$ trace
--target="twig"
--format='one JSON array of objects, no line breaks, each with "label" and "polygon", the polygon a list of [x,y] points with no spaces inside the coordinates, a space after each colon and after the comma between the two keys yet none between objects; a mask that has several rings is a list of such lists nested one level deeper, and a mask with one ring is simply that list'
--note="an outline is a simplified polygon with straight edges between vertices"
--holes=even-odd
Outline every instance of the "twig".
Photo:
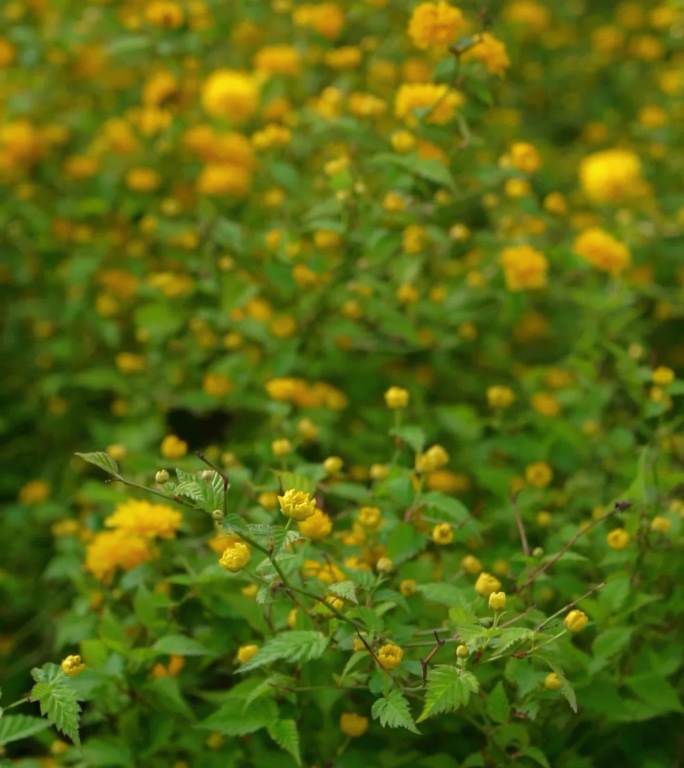
[{"label": "twig", "polygon": [[623,502],[617,501],[613,509],[604,515],[590,522],[587,526],[582,528],[549,560],[541,564],[535,569],[531,573],[524,584],[516,590],[516,593],[521,593],[534,582],[536,578],[547,570],[559,560],[567,551],[571,549],[578,540],[597,525],[605,520],[616,512],[625,509],[625,504],[630,504],[627,502]]},{"label": "twig", "polygon": [[523,552],[526,557],[530,557],[530,551],[527,536],[520,512],[517,504],[518,494],[514,494],[511,499],[511,502],[514,514],[516,524],[521,542]]},{"label": "twig", "polygon": [[422,659],[420,661],[422,672],[422,682],[424,687],[427,683],[427,679],[429,663],[436,654],[445,643],[444,639],[440,638],[437,632],[434,632],[435,644],[431,651]]},{"label": "twig", "polygon": [[593,587],[580,597],[570,602],[548,617],[533,630],[538,633],[545,626],[556,617],[562,614],[576,605],[581,601],[606,586],[606,582],[601,582],[601,583]]}]

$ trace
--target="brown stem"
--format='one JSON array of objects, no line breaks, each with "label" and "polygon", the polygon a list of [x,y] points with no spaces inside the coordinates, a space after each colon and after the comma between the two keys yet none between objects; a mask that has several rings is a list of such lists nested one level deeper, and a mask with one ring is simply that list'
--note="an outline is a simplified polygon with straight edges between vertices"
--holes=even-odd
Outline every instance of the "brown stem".
[{"label": "brown stem", "polygon": [[444,639],[440,638],[437,632],[434,632],[435,644],[429,653],[422,659],[420,661],[422,672],[422,681],[424,687],[427,682],[428,668],[431,660],[445,643]]},{"label": "brown stem", "polygon": [[523,521],[517,504],[518,494],[512,496],[511,502],[523,552],[526,557],[530,557],[530,551],[527,537]]}]

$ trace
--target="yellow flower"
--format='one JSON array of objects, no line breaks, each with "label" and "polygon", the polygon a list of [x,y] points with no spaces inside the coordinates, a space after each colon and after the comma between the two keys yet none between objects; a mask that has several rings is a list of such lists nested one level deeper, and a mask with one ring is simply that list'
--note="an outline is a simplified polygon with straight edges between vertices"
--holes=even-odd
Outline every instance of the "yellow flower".
[{"label": "yellow flower", "polygon": [[537,524],[541,527],[544,528],[548,527],[552,521],[552,515],[547,511],[543,510],[537,513],[536,520]]},{"label": "yellow flower", "polygon": [[377,657],[380,664],[385,670],[392,670],[399,666],[402,660],[404,653],[403,649],[394,643],[386,643],[380,647],[377,653]]},{"label": "yellow flower", "polygon": [[462,13],[459,9],[442,0],[438,2],[422,2],[413,11],[409,24],[408,33],[414,45],[420,49],[434,48],[440,50],[444,50],[466,30],[466,23]]},{"label": "yellow flower", "polygon": [[657,515],[652,519],[650,527],[652,531],[662,534],[666,534],[670,532],[671,526],[671,522],[669,518],[659,515]]},{"label": "yellow flower", "polygon": [[344,26],[344,12],[336,3],[330,2],[311,4],[306,3],[297,7],[293,15],[294,25],[311,28],[329,40],[334,40],[339,36]]},{"label": "yellow flower", "polygon": [[491,594],[499,591],[501,587],[501,582],[494,576],[484,571],[480,573],[475,584],[475,589],[477,593],[484,597],[488,598]]},{"label": "yellow flower", "polygon": [[255,112],[258,106],[259,96],[259,88],[254,78],[242,72],[226,69],[221,69],[212,73],[205,82],[202,91],[202,104],[206,112],[213,117],[225,118],[234,122],[243,122],[251,117]]},{"label": "yellow flower", "polygon": [[518,170],[528,174],[535,173],[541,166],[541,159],[537,150],[532,144],[525,142],[515,142],[510,149],[510,162],[512,166]]},{"label": "yellow flower", "polygon": [[610,548],[617,550],[623,550],[629,545],[630,537],[627,531],[623,528],[617,528],[610,531],[607,535],[606,540]]},{"label": "yellow flower", "polygon": [[409,392],[405,389],[396,386],[392,386],[385,392],[384,396],[387,407],[391,409],[402,409],[408,406],[410,397]]},{"label": "yellow flower", "polygon": [[245,542],[238,540],[231,543],[224,551],[219,561],[220,565],[226,569],[234,573],[238,572],[244,568],[249,562],[251,558],[251,552],[250,548]]},{"label": "yellow flower", "polygon": [[376,563],[376,570],[380,573],[390,573],[394,568],[394,564],[391,558],[385,556],[378,559]]},{"label": "yellow flower", "polygon": [[297,521],[303,521],[315,514],[316,508],[316,503],[309,493],[300,490],[292,489],[288,489],[282,496],[278,496],[280,507],[283,514]]},{"label": "yellow flower", "polygon": [[461,566],[465,572],[472,575],[479,574],[482,570],[482,565],[479,559],[474,556],[469,554],[463,557],[461,561]]},{"label": "yellow flower", "polygon": [[574,243],[574,250],[588,262],[599,270],[615,275],[620,273],[630,265],[630,253],[626,246],[603,230],[597,227],[593,227],[582,232],[576,239]]},{"label": "yellow flower", "polygon": [[456,654],[459,659],[466,659],[469,654],[469,650],[467,645],[463,644],[459,644],[456,648]]},{"label": "yellow flower", "polygon": [[452,526],[448,523],[439,523],[433,527],[432,534],[432,538],[434,542],[440,545],[446,545],[451,543],[454,538],[454,534]]},{"label": "yellow flower", "polygon": [[300,55],[296,48],[285,44],[268,46],[260,49],[256,54],[254,58],[254,67],[258,72],[262,72],[271,75],[281,75],[296,76],[300,70]]},{"label": "yellow flower", "polygon": [[187,443],[179,438],[175,435],[171,434],[166,436],[163,440],[161,446],[161,454],[164,458],[171,459],[178,459],[184,457],[187,453],[188,447]]},{"label": "yellow flower", "polygon": [[205,393],[213,397],[223,397],[232,392],[233,384],[229,377],[220,373],[208,373],[204,375],[202,387]]},{"label": "yellow flower", "polygon": [[183,24],[184,16],[182,8],[176,3],[169,0],[154,0],[145,7],[145,18],[150,24],[169,29],[174,29],[179,27]]},{"label": "yellow flower", "polygon": [[202,195],[222,195],[234,197],[243,197],[249,192],[252,178],[250,171],[243,166],[224,162],[211,162],[204,166],[197,180],[197,192]]},{"label": "yellow flower", "polygon": [[356,517],[357,521],[363,526],[367,528],[374,529],[378,527],[381,521],[381,512],[378,507],[370,506],[363,506],[358,511]]},{"label": "yellow flower", "polygon": [[163,504],[153,504],[147,501],[130,499],[117,505],[113,514],[106,519],[105,524],[108,528],[113,528],[146,538],[160,537],[166,539],[174,538],[182,523],[182,516],[179,511]]},{"label": "yellow flower", "polygon": [[451,121],[457,109],[463,105],[464,97],[460,92],[449,88],[445,84],[423,83],[404,83],[398,90],[395,99],[395,115],[410,125],[414,125],[423,120],[430,124],[442,125]]},{"label": "yellow flower", "polygon": [[287,455],[291,453],[293,449],[291,442],[286,438],[280,438],[273,441],[271,447],[274,455],[278,457],[282,457]]},{"label": "yellow flower", "polygon": [[409,597],[415,594],[417,590],[417,585],[416,580],[412,579],[401,579],[399,586],[400,593],[405,597]]},{"label": "yellow flower", "polygon": [[338,474],[341,470],[343,466],[343,461],[340,457],[336,456],[330,456],[324,460],[323,465],[325,470],[328,475],[334,475]]},{"label": "yellow flower", "polygon": [[528,245],[506,247],[501,253],[500,261],[503,266],[507,288],[512,291],[518,291],[542,288],[546,285],[548,265],[545,255],[541,252]]},{"label": "yellow flower", "polygon": [[124,530],[116,530],[97,533],[88,544],[86,549],[85,568],[98,580],[108,582],[119,567],[125,570],[130,570],[150,559],[153,554],[147,538],[136,534],[132,534]]},{"label": "yellow flower", "polygon": [[236,656],[237,660],[240,664],[244,664],[253,658],[257,653],[259,649],[259,646],[255,644],[248,644],[239,647]]},{"label": "yellow flower", "polygon": [[69,655],[63,659],[60,665],[62,672],[68,676],[74,676],[79,674],[86,669],[86,665],[83,663],[80,655]]},{"label": "yellow flower", "polygon": [[560,676],[555,672],[551,672],[545,677],[544,681],[544,685],[546,689],[553,691],[559,690],[562,686],[562,680]]},{"label": "yellow flower", "polygon": [[491,610],[496,611],[501,611],[505,609],[506,603],[506,592],[494,592],[489,595],[488,605]]},{"label": "yellow flower", "polygon": [[618,149],[609,149],[591,154],[582,160],[579,171],[581,185],[588,198],[593,202],[601,203],[606,202],[618,202],[637,195],[643,192],[644,186],[641,176],[641,164],[638,156],[628,150]]},{"label": "yellow flower", "polygon": [[317,507],[313,514],[305,519],[298,522],[298,528],[301,534],[307,538],[314,540],[320,540],[325,538],[331,533],[333,525],[330,517]]},{"label": "yellow flower", "polygon": [[129,170],[126,175],[126,185],[131,191],[148,192],[155,190],[159,185],[161,180],[158,172],[152,168],[144,167],[137,167]]},{"label": "yellow flower", "polygon": [[461,55],[461,60],[465,63],[473,61],[481,63],[490,74],[502,76],[511,64],[504,43],[488,32],[485,32],[477,36],[476,42]]},{"label": "yellow flower", "polygon": [[357,738],[361,736],[367,731],[369,723],[368,718],[354,713],[345,712],[341,715],[339,725],[340,729],[343,734],[352,738]]},{"label": "yellow flower", "polygon": [[510,407],[515,400],[515,395],[509,387],[502,385],[495,385],[487,388],[486,396],[489,406],[494,409],[504,409]]},{"label": "yellow flower", "polygon": [[583,611],[576,609],[572,609],[567,615],[564,620],[564,624],[567,630],[573,633],[581,632],[586,626],[588,622],[588,617]]},{"label": "yellow flower", "polygon": [[534,462],[526,467],[525,472],[525,479],[528,484],[537,488],[543,488],[549,485],[553,477],[553,473],[552,470],[546,462]]},{"label": "yellow flower", "polygon": [[19,501],[23,504],[29,505],[42,503],[50,496],[50,486],[43,480],[36,479],[28,482],[19,490]]},{"label": "yellow flower", "polygon": [[440,445],[437,444],[432,446],[426,451],[417,455],[415,462],[416,471],[423,473],[429,473],[440,469],[447,464],[449,460],[449,456],[445,449]]},{"label": "yellow flower", "polygon": [[664,366],[659,366],[651,372],[651,380],[656,386],[667,387],[675,380],[675,373],[671,368]]}]

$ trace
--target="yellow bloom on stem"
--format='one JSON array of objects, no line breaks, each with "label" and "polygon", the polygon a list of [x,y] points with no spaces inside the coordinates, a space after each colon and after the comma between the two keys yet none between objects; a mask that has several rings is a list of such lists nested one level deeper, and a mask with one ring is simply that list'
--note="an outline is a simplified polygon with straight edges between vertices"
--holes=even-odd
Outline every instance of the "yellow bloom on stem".
[{"label": "yellow bloom on stem", "polygon": [[629,545],[630,537],[628,532],[623,528],[617,528],[610,531],[607,535],[606,540],[609,547],[615,550],[623,550]]},{"label": "yellow bloom on stem", "polygon": [[464,105],[464,96],[458,91],[454,90],[443,84],[427,83],[404,83],[398,90],[395,99],[395,115],[410,125],[415,125],[420,122],[424,121],[429,124],[444,125],[452,120],[457,109]]},{"label": "yellow bloom on stem", "polygon": [[487,388],[486,394],[488,403],[489,406],[494,409],[505,409],[511,406],[515,400],[515,395],[511,388],[504,385],[494,385]]},{"label": "yellow bloom on stem", "polygon": [[478,558],[470,554],[463,557],[461,561],[461,566],[465,572],[472,575],[479,574],[482,570],[482,564]]},{"label": "yellow bloom on stem", "polygon": [[378,507],[370,506],[362,506],[357,513],[356,518],[359,523],[366,528],[374,529],[378,527],[381,521],[381,512]]},{"label": "yellow bloom on stem", "polygon": [[401,594],[405,597],[409,597],[415,594],[417,590],[417,584],[416,580],[412,579],[401,579],[399,586],[399,590]]},{"label": "yellow bloom on stem", "polygon": [[60,665],[62,672],[69,676],[74,676],[79,674],[85,670],[86,666],[83,662],[80,655],[69,655],[64,658]]},{"label": "yellow bloom on stem", "polygon": [[653,370],[651,374],[651,381],[656,385],[662,387],[668,387],[675,379],[675,373],[671,368],[664,366],[659,366]]},{"label": "yellow bloom on stem", "polygon": [[50,486],[43,480],[36,479],[28,482],[19,490],[19,501],[23,504],[29,505],[32,504],[38,504],[46,500],[50,494]]},{"label": "yellow bloom on stem", "polygon": [[449,456],[445,449],[440,445],[437,444],[432,446],[426,451],[417,455],[415,462],[416,472],[427,473],[433,472],[440,469],[447,464],[449,460]]},{"label": "yellow bloom on stem", "polygon": [[465,63],[473,61],[481,63],[490,74],[502,76],[509,67],[510,62],[506,48],[503,42],[488,32],[478,35],[476,42],[461,54],[461,61]]},{"label": "yellow bloom on stem", "polygon": [[325,538],[331,533],[333,526],[331,518],[317,507],[313,514],[307,518],[298,522],[298,528],[301,534],[307,538],[314,540],[320,540]]},{"label": "yellow bloom on stem", "polygon": [[535,462],[527,466],[525,470],[525,480],[530,485],[537,488],[543,488],[549,485],[553,477],[553,472],[550,466],[545,462]]},{"label": "yellow bloom on stem", "polygon": [[576,239],[573,246],[576,253],[597,269],[617,276],[630,265],[630,253],[626,246],[611,235],[598,227],[593,227],[583,231]]},{"label": "yellow bloom on stem", "polygon": [[448,523],[440,523],[435,525],[432,531],[432,538],[435,543],[441,545],[447,545],[453,542],[454,536],[453,527]]},{"label": "yellow bloom on stem", "polygon": [[377,653],[377,658],[381,666],[386,670],[392,670],[399,666],[402,660],[404,653],[403,649],[394,643],[386,643],[380,647]]},{"label": "yellow bloom on stem", "polygon": [[124,530],[103,531],[95,535],[86,547],[85,568],[99,580],[108,582],[118,568],[125,570],[130,570],[151,559],[153,554],[147,538]]},{"label": "yellow bloom on stem", "polygon": [[259,649],[259,646],[255,644],[248,644],[239,647],[236,656],[237,661],[242,664],[246,663],[254,657],[257,653]]},{"label": "yellow bloom on stem", "polygon": [[166,539],[174,538],[182,522],[182,516],[179,511],[163,504],[155,504],[142,500],[132,499],[118,504],[113,513],[105,521],[105,526],[147,538],[159,537]]},{"label": "yellow bloom on stem", "polygon": [[367,731],[369,723],[368,718],[354,713],[345,712],[341,715],[339,723],[340,730],[343,734],[352,738],[357,738],[361,736]]},{"label": "yellow bloom on stem", "polygon": [[555,691],[559,690],[562,686],[562,679],[556,672],[551,672],[545,677],[544,682],[544,687],[548,690]]},{"label": "yellow bloom on stem", "polygon": [[238,572],[244,568],[249,562],[251,558],[251,550],[248,544],[239,540],[231,543],[224,551],[219,561],[220,565],[227,570],[234,573]]},{"label": "yellow bloom on stem", "polygon": [[245,73],[234,70],[221,69],[212,73],[205,82],[202,91],[202,104],[206,112],[213,117],[225,118],[234,122],[243,122],[251,117],[255,112],[258,106],[259,96],[259,88],[254,78]]},{"label": "yellow bloom on stem", "polygon": [[188,447],[187,443],[179,438],[175,435],[171,434],[166,436],[163,440],[161,446],[161,454],[164,458],[171,459],[178,459],[184,457],[187,453]]},{"label": "yellow bloom on stem", "polygon": [[656,515],[652,520],[650,526],[651,530],[657,533],[664,534],[662,535],[669,533],[671,529],[671,522],[669,518],[660,515]]},{"label": "yellow bloom on stem", "polygon": [[391,409],[402,409],[408,406],[410,396],[407,390],[397,386],[392,386],[385,392],[384,397],[387,407]]},{"label": "yellow bloom on stem", "polygon": [[586,626],[588,622],[588,617],[583,611],[576,609],[572,609],[567,615],[564,620],[564,624],[567,630],[573,633],[581,632]]},{"label": "yellow bloom on stem", "polygon": [[627,150],[619,149],[609,149],[594,153],[584,158],[581,162],[579,172],[581,185],[586,195],[592,202],[603,203],[609,202],[614,203],[633,197],[643,192],[644,186],[641,176],[641,164],[637,155]]},{"label": "yellow bloom on stem", "polygon": [[286,516],[298,521],[302,521],[312,516],[316,510],[316,502],[309,493],[295,489],[288,489],[282,496],[278,496],[278,500],[282,513]]},{"label": "yellow bloom on stem", "polygon": [[466,30],[466,23],[462,13],[459,9],[442,0],[438,2],[423,2],[414,8],[408,27],[408,33],[414,45],[420,49],[433,48],[439,50],[444,50]]},{"label": "yellow bloom on stem", "polygon": [[509,290],[514,292],[526,290],[543,288],[547,281],[548,261],[543,253],[528,245],[506,247],[501,251],[500,262],[504,270],[506,285]]},{"label": "yellow bloom on stem", "polygon": [[489,598],[490,595],[499,591],[501,587],[501,582],[493,575],[483,571],[480,574],[475,584],[475,589],[478,594],[484,597]]},{"label": "yellow bloom on stem", "polygon": [[537,149],[531,144],[527,142],[516,142],[511,147],[509,153],[511,165],[518,170],[528,174],[535,173],[541,166],[541,158]]},{"label": "yellow bloom on stem", "polygon": [[506,592],[497,591],[490,594],[489,596],[488,605],[491,610],[496,611],[501,611],[505,609],[506,603]]}]

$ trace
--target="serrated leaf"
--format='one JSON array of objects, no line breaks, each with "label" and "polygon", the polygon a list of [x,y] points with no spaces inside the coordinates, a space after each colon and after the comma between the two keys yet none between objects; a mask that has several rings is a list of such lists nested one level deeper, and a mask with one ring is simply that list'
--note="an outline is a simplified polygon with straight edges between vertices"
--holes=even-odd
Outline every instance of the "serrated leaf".
[{"label": "serrated leaf", "polygon": [[468,704],[471,694],[479,691],[479,683],[473,674],[454,666],[446,665],[437,665],[428,672],[426,695],[422,713],[416,722],[421,722],[431,716],[454,711],[460,707]]},{"label": "serrated leaf", "polygon": [[75,455],[81,458],[88,463],[100,468],[108,474],[116,477],[120,477],[120,470],[115,460],[105,452],[98,452],[82,453],[76,452]]},{"label": "serrated leaf", "polygon": [[67,677],[56,664],[46,664],[42,667],[32,669],[31,674],[35,682],[30,694],[30,699],[39,703],[41,712],[59,731],[66,735],[76,744],[81,744],[78,731],[80,708],[75,691]]},{"label": "serrated leaf", "polygon": [[0,717],[0,746],[22,739],[27,738],[49,727],[49,723],[41,718],[22,715],[5,715]]},{"label": "serrated leaf", "polygon": [[301,765],[301,760],[299,740],[299,736],[295,720],[279,720],[267,727],[268,734],[282,749],[290,754],[298,765]]},{"label": "serrated leaf", "polygon": [[421,427],[413,425],[406,425],[390,430],[390,435],[398,438],[412,448],[415,453],[422,452],[426,439],[425,432]]},{"label": "serrated leaf", "polygon": [[342,598],[345,600],[358,605],[358,599],[356,595],[355,583],[349,580],[344,581],[335,583],[330,585],[329,590],[330,593]]},{"label": "serrated leaf", "polygon": [[521,627],[508,627],[500,630],[496,640],[496,653],[491,658],[498,658],[506,652],[510,648],[517,643],[532,639],[536,635],[532,629]]},{"label": "serrated leaf", "polygon": [[487,697],[486,710],[489,717],[497,723],[504,723],[508,721],[510,716],[510,708],[507,696],[502,682],[499,682]]},{"label": "serrated leaf", "polygon": [[281,660],[292,663],[303,662],[321,657],[327,648],[329,641],[327,637],[318,631],[300,630],[290,630],[283,633],[267,641],[252,659],[240,667],[239,671],[243,673],[276,661]]},{"label": "serrated leaf", "polygon": [[399,690],[393,689],[387,694],[374,702],[371,712],[373,718],[380,721],[381,726],[391,728],[404,728],[416,734],[420,733],[416,726],[411,713],[408,701]]}]

